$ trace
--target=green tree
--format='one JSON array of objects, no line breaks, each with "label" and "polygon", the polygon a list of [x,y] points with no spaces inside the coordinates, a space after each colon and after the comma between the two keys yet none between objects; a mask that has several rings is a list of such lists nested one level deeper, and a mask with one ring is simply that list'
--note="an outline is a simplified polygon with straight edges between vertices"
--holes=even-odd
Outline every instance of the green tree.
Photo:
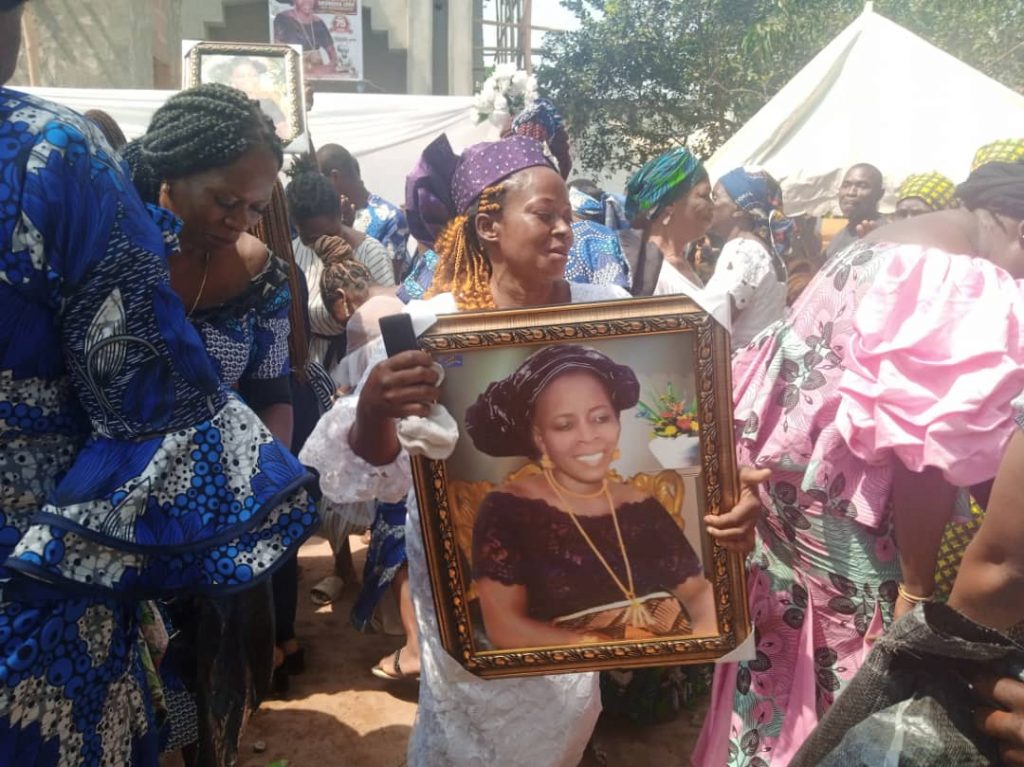
[{"label": "green tree", "polygon": [[[632,168],[666,149],[685,141],[692,149],[707,155],[738,129],[800,69],[863,10],[863,0],[561,0],[581,21],[580,29],[554,36],[544,52],[544,63],[538,73],[542,91],[556,102],[568,121],[579,165],[592,171]],[[875,0],[875,10],[1014,89],[1024,93],[1024,0]]]}]

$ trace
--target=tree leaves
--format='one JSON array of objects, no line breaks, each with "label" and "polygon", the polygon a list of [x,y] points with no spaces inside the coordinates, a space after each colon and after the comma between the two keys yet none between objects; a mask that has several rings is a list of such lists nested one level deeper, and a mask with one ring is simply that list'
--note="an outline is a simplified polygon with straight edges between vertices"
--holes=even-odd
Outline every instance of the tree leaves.
[{"label": "tree leaves", "polygon": [[[579,30],[548,36],[538,77],[543,92],[557,103],[568,124],[578,165],[594,172],[633,168],[680,142],[706,156],[733,134],[814,56],[863,11],[863,0],[580,0],[563,0],[563,5],[580,20]],[[875,10],[1014,89],[1024,92],[1024,58],[1017,47],[1024,14],[1024,0],[982,0],[937,2],[933,0],[875,0]],[[844,285],[850,274],[849,267],[836,280]]]}]

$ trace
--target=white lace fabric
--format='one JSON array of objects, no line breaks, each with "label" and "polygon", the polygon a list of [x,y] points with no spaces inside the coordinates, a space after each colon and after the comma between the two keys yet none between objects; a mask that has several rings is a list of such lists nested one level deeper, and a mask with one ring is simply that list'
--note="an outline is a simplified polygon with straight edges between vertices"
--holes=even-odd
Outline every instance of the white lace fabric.
[{"label": "white lace fabric", "polygon": [[[422,539],[419,510],[412,487],[409,459],[403,451],[392,465],[374,467],[353,453],[347,440],[354,418],[358,393],[342,399],[322,418],[300,455],[300,460],[320,471],[323,494],[335,502],[353,502],[375,497],[390,502],[407,496],[406,542],[411,588],[420,632],[421,654],[421,677],[418,714],[409,745],[408,767],[575,767],[581,759],[600,711],[600,694],[597,673],[568,674],[537,677],[485,680],[470,674],[442,648]],[[614,285],[571,284],[573,303],[629,297],[625,290]],[[422,307],[442,313],[454,304],[447,293],[423,303]],[[382,343],[376,353],[383,359]]]}]

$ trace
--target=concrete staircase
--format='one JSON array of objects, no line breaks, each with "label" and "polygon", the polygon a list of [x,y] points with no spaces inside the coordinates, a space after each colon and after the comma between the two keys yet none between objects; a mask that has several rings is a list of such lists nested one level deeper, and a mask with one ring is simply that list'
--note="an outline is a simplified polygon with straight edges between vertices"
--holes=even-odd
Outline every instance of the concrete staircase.
[{"label": "concrete staircase", "polygon": [[[364,9],[370,11],[371,26],[374,31],[387,34],[389,49],[393,51],[407,50],[409,45],[409,0],[364,0]],[[413,0],[413,2],[432,2],[432,0]]]}]

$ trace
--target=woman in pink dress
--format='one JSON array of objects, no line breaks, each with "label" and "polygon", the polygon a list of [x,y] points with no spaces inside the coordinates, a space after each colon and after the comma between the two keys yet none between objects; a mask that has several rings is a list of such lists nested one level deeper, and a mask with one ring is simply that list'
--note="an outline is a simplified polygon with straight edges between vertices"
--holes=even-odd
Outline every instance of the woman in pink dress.
[{"label": "woman in pink dress", "polygon": [[964,207],[924,215],[879,230],[828,261],[785,319],[766,329],[733,359],[739,462],[772,471],[760,492],[765,509],[758,522],[757,544],[748,564],[751,615],[755,625],[756,659],[717,667],[712,703],[693,762],[704,767],[784,767],[861,664],[873,640],[891,620],[931,594],[938,546],[945,525],[953,517],[957,490],[991,478],[1014,428],[1012,401],[1024,386],[1024,267],[1024,163],[991,163],[975,170],[958,191]]}]

